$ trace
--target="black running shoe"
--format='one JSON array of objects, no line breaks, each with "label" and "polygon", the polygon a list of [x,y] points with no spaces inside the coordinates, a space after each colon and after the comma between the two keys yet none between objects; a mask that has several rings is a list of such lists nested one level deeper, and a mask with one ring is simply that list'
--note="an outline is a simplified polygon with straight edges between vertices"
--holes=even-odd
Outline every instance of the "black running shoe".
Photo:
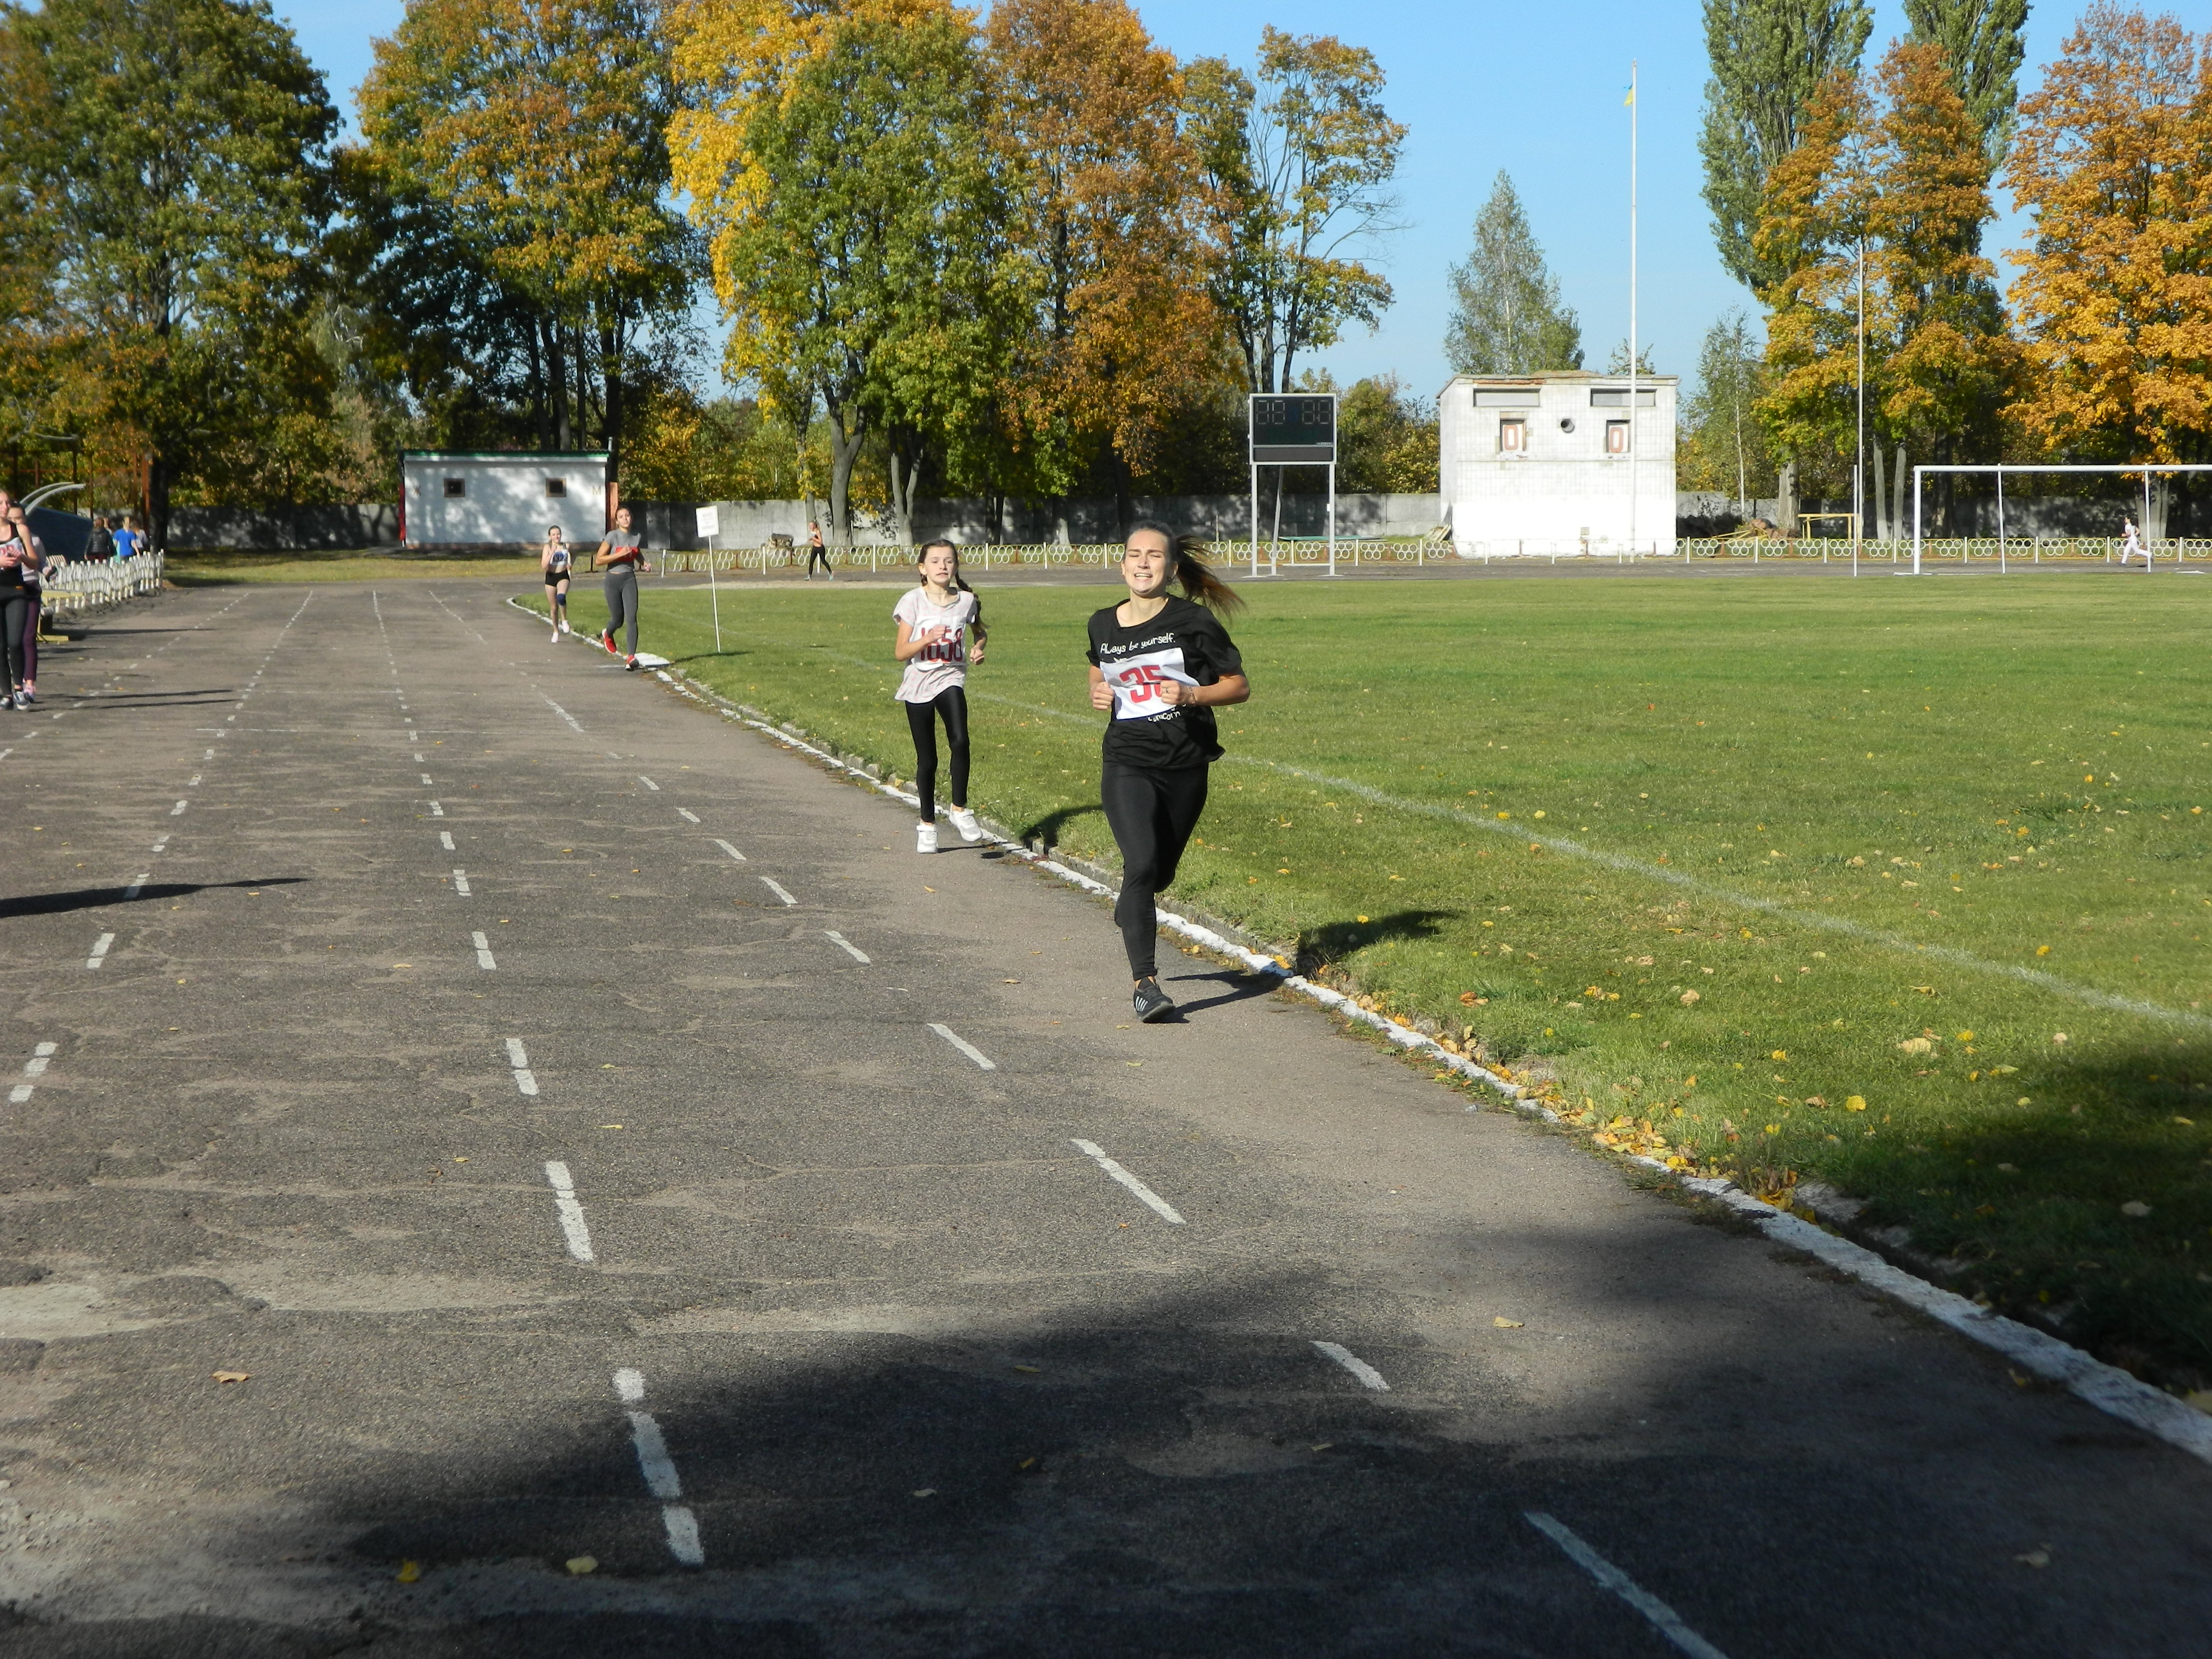
[{"label": "black running shoe", "polygon": [[1155,1023],[1176,1012],[1176,1006],[1160,988],[1156,978],[1149,977],[1136,983],[1133,997],[1133,1009],[1139,1019],[1147,1023]]}]

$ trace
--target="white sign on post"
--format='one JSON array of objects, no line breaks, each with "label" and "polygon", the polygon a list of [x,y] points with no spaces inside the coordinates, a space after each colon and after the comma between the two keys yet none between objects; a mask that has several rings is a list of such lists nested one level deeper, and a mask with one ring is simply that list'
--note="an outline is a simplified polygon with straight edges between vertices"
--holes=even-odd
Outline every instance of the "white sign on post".
[{"label": "white sign on post", "polygon": [[719,534],[719,506],[710,505],[696,508],[696,534],[710,540]]}]

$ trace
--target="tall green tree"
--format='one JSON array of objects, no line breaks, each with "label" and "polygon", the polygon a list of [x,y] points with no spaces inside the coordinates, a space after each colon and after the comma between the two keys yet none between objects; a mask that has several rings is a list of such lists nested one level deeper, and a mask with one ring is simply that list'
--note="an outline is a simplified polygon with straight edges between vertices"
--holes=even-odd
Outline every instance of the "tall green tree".
[{"label": "tall green tree", "polygon": [[319,283],[318,246],[331,210],[327,149],[337,119],[321,78],[264,0],[50,0],[0,8],[0,189],[39,223],[43,246],[22,252],[48,261],[33,282],[47,362],[80,417],[146,455],[149,510],[156,539],[166,539],[172,487],[208,465],[241,426],[266,421],[270,410],[326,410],[331,381],[310,334]]},{"label": "tall green tree", "polygon": [[618,478],[625,420],[624,378],[653,322],[681,315],[690,298],[694,252],[685,222],[669,204],[670,166],[665,131],[674,106],[659,0],[416,0],[392,38],[377,42],[375,64],[360,94],[368,178],[409,209],[395,221],[425,240],[386,245],[381,262],[419,262],[452,246],[503,294],[533,313],[532,382],[555,447],[567,448],[594,436],[611,451]]},{"label": "tall green tree", "polygon": [[1688,489],[1720,491],[1735,497],[1741,514],[1749,516],[1751,501],[1773,486],[1773,472],[1756,405],[1763,386],[1762,349],[1746,313],[1737,309],[1715,321],[1701,343],[1696,386],[1682,409],[1683,440],[1678,449],[1683,483]]},{"label": "tall green tree", "polygon": [[1756,292],[1784,274],[1761,259],[1753,246],[1766,180],[1772,169],[1797,146],[1805,112],[1818,88],[1837,71],[1856,72],[1873,23],[1864,0],[1704,0],[1704,22],[1711,77],[1706,83],[1699,149],[1705,171],[1704,197],[1712,214],[1717,246],[1726,270]]},{"label": "tall green tree", "polygon": [[1393,298],[1389,282],[1357,255],[1396,226],[1397,202],[1389,187],[1407,128],[1389,117],[1380,100],[1385,77],[1371,52],[1328,36],[1297,36],[1267,27],[1261,36],[1257,82],[1221,58],[1198,59],[1186,71],[1188,120],[1206,177],[1205,221],[1213,259],[1209,288],[1237,342],[1250,388],[1265,392],[1290,387],[1297,356],[1335,343],[1348,323],[1375,325]]},{"label": "tall green tree", "polygon": [[1468,260],[1449,270],[1456,301],[1446,332],[1445,352],[1455,373],[1490,375],[1580,368],[1584,359],[1577,313],[1562,303],[1558,281],[1550,274],[1510,176],[1502,169],[1474,226],[1474,246]]},{"label": "tall green tree", "polygon": [[1936,46],[1942,51],[1963,102],[1981,132],[1992,164],[2001,163],[2009,145],[2018,99],[2016,73],[2024,57],[2024,31],[2029,0],[1904,0],[1911,40]]},{"label": "tall green tree", "polygon": [[709,240],[714,289],[732,325],[725,368],[734,381],[757,386],[775,414],[803,432],[817,402],[829,424],[830,530],[841,545],[849,544],[852,468],[872,431],[944,426],[988,392],[1004,331],[997,301],[1003,218],[987,126],[988,100],[972,16],[938,0],[855,0],[835,11],[789,9],[777,0],[696,0],[678,14],[677,66],[688,103],[672,129],[678,181]]}]

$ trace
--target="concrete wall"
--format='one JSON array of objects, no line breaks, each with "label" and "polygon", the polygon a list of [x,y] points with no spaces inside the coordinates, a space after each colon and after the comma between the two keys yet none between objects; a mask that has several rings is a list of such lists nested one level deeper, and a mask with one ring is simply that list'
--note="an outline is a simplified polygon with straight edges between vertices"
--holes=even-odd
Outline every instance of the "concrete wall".
[{"label": "concrete wall", "polygon": [[[607,460],[604,455],[516,453],[409,453],[403,458],[406,545],[416,546],[540,545],[550,524],[562,524],[569,543],[595,546],[606,527]],[[447,480],[459,480],[463,495],[446,495]]]},{"label": "concrete wall", "polygon": [[217,507],[173,507],[169,541],[173,547],[284,550],[360,549],[397,546],[398,540],[398,509],[393,502],[279,507],[263,510]]},{"label": "concrete wall", "polygon": [[[1508,378],[1456,377],[1438,399],[1443,489],[1456,549],[1464,556],[1612,550],[1630,543],[1646,550],[1672,551],[1675,537],[1674,423],[1677,381],[1672,377],[1638,379],[1638,407],[1626,406],[1626,378],[1576,371]],[[1625,420],[1632,425],[1628,453],[1607,453],[1608,426]],[[1502,422],[1519,421],[1524,445],[1504,448]]]}]

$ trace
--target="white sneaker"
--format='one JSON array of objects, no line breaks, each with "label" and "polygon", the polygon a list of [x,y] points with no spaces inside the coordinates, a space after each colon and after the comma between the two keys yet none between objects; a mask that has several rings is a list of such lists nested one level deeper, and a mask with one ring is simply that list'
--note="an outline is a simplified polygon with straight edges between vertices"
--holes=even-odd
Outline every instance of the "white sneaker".
[{"label": "white sneaker", "polygon": [[572,632],[569,623],[564,617],[559,624],[558,631],[562,634],[566,635]]},{"label": "white sneaker", "polygon": [[556,629],[550,633],[550,642],[558,644],[560,638],[560,631]]},{"label": "white sneaker", "polygon": [[964,841],[971,843],[980,841],[984,834],[973,812],[963,807],[953,807],[948,810],[950,819]]},{"label": "white sneaker", "polygon": [[916,853],[924,854],[935,854],[939,848],[939,832],[936,825],[933,823],[918,824],[916,834]]}]

